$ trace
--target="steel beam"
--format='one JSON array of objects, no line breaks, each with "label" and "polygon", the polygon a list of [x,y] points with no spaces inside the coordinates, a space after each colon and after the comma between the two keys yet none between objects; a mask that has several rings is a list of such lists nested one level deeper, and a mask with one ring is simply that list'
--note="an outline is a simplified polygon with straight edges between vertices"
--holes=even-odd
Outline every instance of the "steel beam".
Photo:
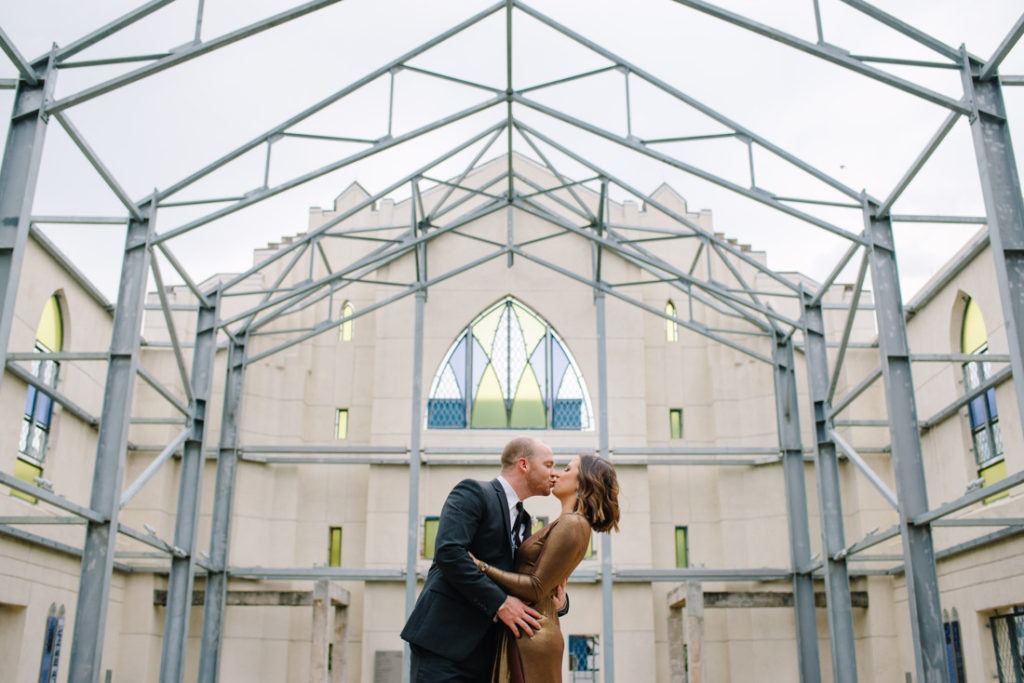
[{"label": "steel beam", "polygon": [[202,683],[216,683],[219,677],[228,581],[229,547],[233,501],[239,457],[238,449],[242,404],[247,337],[243,334],[237,336],[229,345],[224,393],[213,510],[212,514],[209,570],[207,574],[198,681]]},{"label": "steel beam", "polygon": [[929,522],[915,523],[915,518],[928,511],[927,492],[904,310],[901,295],[891,219],[875,214],[878,205],[864,197],[865,228],[871,242],[870,263],[886,402],[888,410],[893,465],[900,508],[900,527],[905,561],[908,601],[918,683],[941,683],[947,680],[945,639],[931,526]]},{"label": "steel beam", "polygon": [[798,658],[801,683],[817,683],[821,678],[818,650],[813,577],[809,569],[812,564],[804,463],[800,429],[793,346],[791,338],[784,341],[782,335],[776,335],[772,351],[774,387],[775,392],[779,446],[782,453],[788,522]]},{"label": "steel beam", "polygon": [[804,307],[805,336],[807,373],[815,437],[815,467],[821,523],[822,547],[833,675],[835,683],[854,683],[858,680],[850,588],[846,556],[838,554],[845,548],[841,492],[836,444],[832,438],[832,420],[830,412],[830,387],[825,327],[821,304]]},{"label": "steel beam", "polygon": [[[44,101],[52,96],[56,77],[49,62],[33,83],[23,79],[18,82],[0,170],[0,367],[6,362],[25,247],[30,230],[32,205],[37,181],[47,125],[43,109]],[[4,376],[0,372],[0,386]]]},{"label": "steel beam", "polygon": [[154,206],[146,204],[139,208],[144,220],[131,220],[128,224],[120,283],[112,330],[109,362],[100,421],[90,507],[104,518],[102,522],[90,521],[86,531],[69,669],[69,683],[99,683],[102,653],[120,506],[120,492],[127,446],[133,393],[138,368],[144,301],[151,253],[150,241],[154,233]]},{"label": "steel beam", "polygon": [[[408,498],[409,502],[406,547],[405,596],[405,615],[407,619],[411,613],[416,601],[419,520],[419,498],[421,453],[422,407],[424,318],[425,314],[426,290],[421,288],[415,296],[413,355],[413,374],[412,381],[409,470]],[[411,652],[406,642],[403,646],[403,683],[410,683]]]},{"label": "steel beam", "polygon": [[217,323],[219,296],[213,295],[212,306],[199,308],[192,364],[189,432],[184,442],[179,478],[179,489],[173,545],[185,551],[185,557],[172,557],[168,587],[167,605],[160,670],[160,683],[181,683],[184,678],[189,621],[195,570],[196,538],[199,515],[201,483],[204,469],[207,415],[217,348]]},{"label": "steel beam", "polygon": [[964,68],[962,72],[965,93],[972,106],[970,122],[989,227],[988,232],[996,269],[996,283],[1001,299],[1019,413],[1024,424],[1024,366],[1024,199],[1014,153],[1001,85],[997,76],[986,79],[979,75],[980,65],[967,57],[964,49]]},{"label": "steel beam", "polygon": [[[599,456],[606,459],[609,457],[609,407],[607,369],[608,362],[607,353],[606,302],[604,290],[595,290],[594,295],[595,311],[597,327],[598,383],[599,400],[598,405],[598,424]],[[604,671],[604,682],[614,683],[615,677],[613,578],[612,555],[612,545],[610,533],[604,533],[601,537],[601,574],[603,613],[603,638],[602,647]]]}]

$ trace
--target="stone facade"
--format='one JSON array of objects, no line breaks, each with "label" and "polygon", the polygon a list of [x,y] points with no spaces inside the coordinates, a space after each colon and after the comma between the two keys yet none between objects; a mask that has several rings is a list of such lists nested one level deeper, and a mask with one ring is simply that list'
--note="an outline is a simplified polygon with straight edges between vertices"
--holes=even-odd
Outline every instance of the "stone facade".
[{"label": "stone facade", "polygon": [[[412,423],[414,308],[412,295],[375,309],[416,277],[411,254],[364,276],[302,311],[273,320],[250,338],[250,358],[338,316],[347,301],[356,313],[349,341],[334,327],[247,367],[240,440],[257,458],[259,447],[408,447]],[[778,447],[772,366],[684,328],[669,342],[664,319],[613,296],[607,296],[608,435],[611,449]],[[394,464],[272,464],[246,461],[237,472],[230,565],[245,568],[327,567],[330,527],[342,527],[341,568],[403,570],[408,526],[409,468]],[[515,212],[516,241],[537,240],[527,255],[499,255],[464,273],[443,277],[463,264],[492,254],[507,239],[508,215],[503,209],[432,240],[426,250],[431,284],[425,309],[422,383],[425,395],[451,344],[472,319],[509,295],[545,319],[566,343],[584,378],[594,411],[599,404],[597,322],[592,288],[547,266],[588,274],[595,256],[584,240],[523,211]],[[623,530],[611,539],[612,565],[617,572],[676,567],[675,528],[687,526],[690,566],[729,569],[790,566],[784,485],[781,465],[649,464],[615,457],[622,487]],[[0,537],[0,671],[16,672],[9,681],[34,681],[46,611],[51,602],[67,606],[70,639],[80,565],[75,555],[6,533]],[[967,680],[991,679],[997,671],[988,619],[1024,602],[1023,541],[1014,535],[940,560],[938,569],[943,606],[959,615]],[[702,614],[703,681],[792,681],[798,678],[793,610],[779,607],[716,607],[708,602]],[[117,681],[156,681],[165,612],[152,598],[167,582],[150,547],[123,538],[112,587],[103,662]],[[229,606],[225,625],[222,680],[305,681],[310,677],[311,612],[306,606]],[[36,238],[28,246],[10,351],[28,351],[46,297],[58,293],[64,315],[66,351],[103,351],[109,344],[111,312],[57,252]],[[613,595],[616,679],[632,681],[677,681],[682,629],[672,625],[672,597],[680,583],[617,580]],[[990,254],[983,244],[951,264],[951,278],[938,278],[912,303],[908,331],[914,353],[958,353],[965,297],[973,297],[985,312],[992,355],[1008,352]],[[900,572],[860,571],[900,565],[894,560],[851,563],[851,590],[867,593],[868,608],[853,608],[860,680],[902,680],[914,667],[905,580]],[[403,647],[398,635],[405,616],[405,583],[392,581],[337,581],[350,595],[345,636],[333,654],[347,681],[374,681],[375,664]],[[438,513],[449,489],[463,477],[493,477],[500,448],[515,430],[424,429],[418,529],[422,546],[423,518]],[[976,476],[965,408],[926,430],[922,438],[931,506],[958,497]],[[88,502],[97,430],[58,407],[43,472],[59,494]],[[136,480],[160,450],[185,427],[182,416],[150,386],[137,383],[124,486]],[[324,239],[285,273],[286,256],[239,287],[254,291],[320,278],[369,254],[380,242]],[[839,430],[893,489],[885,425],[885,405],[879,381],[841,414]],[[850,462],[842,463],[841,482],[847,543],[897,522],[894,510]],[[122,523],[172,538],[177,494],[177,461],[172,460],[123,508]],[[561,627],[566,634],[602,635],[601,539],[571,585],[572,611]],[[149,296],[141,364],[179,397],[185,394],[156,292]],[[919,416],[926,420],[965,392],[960,363],[914,364]],[[841,397],[879,365],[870,296],[864,294],[836,395]],[[101,412],[104,364],[70,360],[62,364],[58,388],[94,416]],[[8,372],[0,389],[3,423],[0,459],[6,472],[15,460],[26,385]],[[366,234],[389,238],[407,226],[412,209],[408,201],[382,200],[342,221],[341,229],[396,227]],[[1012,381],[996,387],[1007,472],[1022,470],[1022,436]],[[666,282],[621,288],[656,312],[671,300],[686,319],[692,300]],[[669,218],[654,208],[612,201],[608,221],[620,226],[675,227]],[[177,336],[186,343],[195,335],[195,301],[187,287],[167,288]],[[541,430],[536,433],[562,454],[598,448],[598,431]],[[693,299],[693,321],[724,334],[749,329],[733,316]],[[825,297],[829,339],[840,338],[852,289],[838,284]],[[1024,517],[1024,497],[1012,495],[962,511],[957,517]],[[696,239],[652,244],[657,256],[686,270],[700,256]],[[310,231],[369,198],[354,184],[328,209],[310,210]],[[692,212],[672,189],[662,185],[651,198],[711,232],[711,212]],[[232,591],[311,591],[312,581],[234,579]],[[601,266],[609,283],[650,280],[636,265],[606,253]],[[7,525],[80,548],[81,525]],[[0,515],[9,518],[61,514],[43,504],[0,495]],[[226,353],[218,353],[207,448],[217,445]],[[940,551],[999,528],[947,527],[934,533]],[[791,591],[787,583],[706,582],[704,592]],[[200,538],[209,538],[215,461],[210,459],[203,484]],[[696,271],[701,278],[737,287],[737,275],[713,258]],[[186,679],[196,676],[202,609],[193,610]],[[785,294],[781,286],[746,263],[738,273],[758,291]],[[805,467],[813,547],[820,546],[813,465]],[[831,679],[826,610],[817,610],[823,679]],[[804,444],[813,445],[804,373],[798,369]],[[261,299],[255,294],[224,299],[222,319],[230,318]],[[544,169],[518,157],[516,171],[540,184],[555,185]],[[555,501],[532,499],[527,506],[534,515],[557,516]],[[682,439],[670,438],[669,410],[683,409]],[[784,315],[798,317],[795,299],[780,297],[771,306]],[[336,439],[336,410],[348,410],[348,436]],[[256,263],[292,244],[287,239],[254,253]],[[869,554],[900,554],[898,538],[872,549]],[[765,338],[742,339],[762,355],[771,356]],[[485,179],[507,162],[498,160],[473,172]],[[458,466],[444,462],[469,449],[494,456],[468,455]],[[739,245],[750,258],[766,264],[768,254]],[[444,191],[436,187],[424,195],[427,206]],[[583,190],[584,201],[595,207],[598,198]]]}]

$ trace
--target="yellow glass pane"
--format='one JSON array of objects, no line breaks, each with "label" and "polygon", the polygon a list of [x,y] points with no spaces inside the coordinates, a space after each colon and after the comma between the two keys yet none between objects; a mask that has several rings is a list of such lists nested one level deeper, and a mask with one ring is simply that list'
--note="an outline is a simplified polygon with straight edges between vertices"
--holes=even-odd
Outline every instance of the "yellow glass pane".
[{"label": "yellow glass pane", "polygon": [[56,296],[51,296],[45,304],[36,332],[36,339],[48,349],[55,352],[62,350],[63,338],[63,332],[62,319],[59,302]]},{"label": "yellow glass pane", "polygon": [[[990,465],[979,470],[979,474],[984,480],[983,487],[990,486],[1006,478],[1007,474],[1007,469],[1005,459],[1000,462]],[[1005,497],[1009,495],[1008,490],[984,499],[983,503],[987,504]]]},{"label": "yellow glass pane", "polygon": [[471,422],[472,428],[507,428],[507,417],[505,404],[497,375],[492,365],[488,364],[481,379],[472,408]]},{"label": "yellow glass pane", "polygon": [[595,550],[593,542],[593,535],[592,533],[588,539],[588,544],[587,549],[584,556],[584,559],[588,559],[593,558],[595,554]]},{"label": "yellow glass pane", "polygon": [[687,531],[687,527],[676,527],[675,534],[676,568],[688,568],[688,554]]},{"label": "yellow glass pane", "polygon": [[974,353],[988,342],[987,328],[980,308],[972,298],[968,303],[965,311],[961,339],[961,352],[966,353]]},{"label": "yellow glass pane", "polygon": [[347,439],[348,429],[348,409],[338,409],[336,413],[336,439],[341,440]]},{"label": "yellow glass pane", "polygon": [[473,324],[473,334],[477,339],[485,351],[490,354],[495,335],[501,316],[505,309],[504,301]]},{"label": "yellow glass pane", "polygon": [[510,424],[511,428],[544,428],[547,424],[545,408],[539,384],[533,371],[528,365],[522,374],[512,406]]},{"label": "yellow glass pane", "polygon": [[[678,324],[673,320],[665,319],[666,341],[675,342],[678,338]],[[674,304],[670,301],[666,303],[665,310],[666,315],[674,317],[676,316],[676,310]]]},{"label": "yellow glass pane", "polygon": [[[42,475],[42,468],[19,458],[15,459],[14,474],[15,477],[29,484],[36,485],[34,479]],[[15,497],[34,504],[39,500],[36,497],[11,489],[10,494]]]},{"label": "yellow glass pane", "polygon": [[430,560],[434,557],[436,546],[436,539],[439,522],[439,518],[435,517],[427,517],[424,522],[424,538],[423,557]]},{"label": "yellow glass pane", "polygon": [[537,345],[546,336],[546,326],[536,317],[519,305],[513,303],[513,308],[519,321],[523,336],[527,359],[531,356]]},{"label": "yellow glass pane", "polygon": [[[352,319],[341,324],[341,341],[351,341],[352,337],[353,323]],[[343,307],[341,314],[344,317],[351,316],[354,312],[353,306],[347,302]]]},{"label": "yellow glass pane", "polygon": [[341,567],[342,527],[330,527],[329,554],[329,559],[328,566],[333,567]]}]

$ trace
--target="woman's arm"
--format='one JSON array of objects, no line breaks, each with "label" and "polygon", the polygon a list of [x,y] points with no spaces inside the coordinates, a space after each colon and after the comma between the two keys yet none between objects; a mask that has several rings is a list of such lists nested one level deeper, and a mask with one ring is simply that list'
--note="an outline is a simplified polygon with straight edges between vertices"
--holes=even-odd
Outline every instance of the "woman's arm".
[{"label": "woman's arm", "polygon": [[560,517],[550,530],[531,573],[523,574],[501,570],[480,561],[476,563],[484,573],[507,592],[529,602],[537,602],[550,595],[559,584],[566,580],[585,555],[590,533],[590,525],[581,515],[568,514]]}]

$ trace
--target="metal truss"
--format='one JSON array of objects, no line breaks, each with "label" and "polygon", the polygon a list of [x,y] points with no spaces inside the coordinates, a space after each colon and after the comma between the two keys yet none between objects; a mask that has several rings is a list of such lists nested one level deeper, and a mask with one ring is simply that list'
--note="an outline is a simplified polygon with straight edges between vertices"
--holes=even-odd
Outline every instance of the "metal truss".
[{"label": "metal truss", "polygon": [[[415,601],[420,468],[487,463],[491,454],[421,446],[425,301],[433,286],[496,259],[526,261],[593,289],[598,343],[598,451],[623,466],[662,464],[781,468],[786,495],[792,566],[772,569],[616,570],[611,539],[603,535],[600,571],[573,577],[602,584],[604,677],[614,682],[613,586],[616,582],[788,580],[793,584],[801,681],[819,679],[813,578],[825,579],[833,672],[837,681],[857,681],[849,582],[849,562],[888,558],[860,553],[899,537],[903,563],[883,571],[906,574],[918,681],[937,683],[947,675],[935,559],[1021,532],[1022,519],[958,520],[950,514],[1024,482],[1024,472],[932,510],[927,501],[919,432],[944,421],[986,388],[1024,374],[1024,208],[1002,88],[1024,84],[1024,75],[1001,75],[998,68],[1024,33],[1023,15],[988,60],[953,47],[864,0],[842,0],[846,5],[936,54],[935,61],[855,54],[827,42],[818,1],[813,2],[817,41],[806,40],[702,0],[674,0],[679,13],[699,12],[936,106],[949,114],[895,186],[873,195],[859,191],[635,63],[520,0],[501,0],[377,68],[185,176],[135,200],[73,120],[75,108],[169,69],[336,4],[337,0],[306,2],[214,38],[202,38],[203,2],[189,43],[161,52],[115,58],[73,59],[175,1],[154,0],[36,59],[27,59],[0,25],[0,46],[18,74],[0,84],[15,95],[0,175],[0,353],[7,374],[35,387],[99,432],[92,495],[86,506],[0,471],[0,482],[71,516],[0,518],[0,534],[83,558],[69,681],[98,682],[112,571],[160,571],[170,576],[160,681],[181,682],[195,576],[205,574],[206,588],[199,679],[216,682],[229,578],[312,580],[324,578],[405,583],[407,610]],[[736,449],[615,449],[609,429],[605,306],[611,296],[772,367],[779,443]],[[411,423],[408,447],[392,449],[257,445],[240,441],[246,367],[409,296],[415,301]],[[408,540],[404,569],[233,568],[228,561],[237,468],[278,463],[387,464],[410,468]],[[910,373],[911,362],[963,362],[958,354],[913,354],[909,348],[893,238],[893,222],[988,224],[988,236],[964,260],[991,242],[1009,339],[1006,370],[927,420],[919,421]],[[27,238],[38,224],[125,225],[124,257],[110,349],[48,355],[65,362],[107,362],[105,399],[99,416],[37,380],[20,364],[43,356],[8,350]],[[170,248],[176,239],[267,200],[391,150],[413,150],[426,138],[447,150],[397,176],[395,181],[211,290],[202,288]],[[814,292],[638,188],[628,172],[632,163],[651,164],[710,183],[793,221],[847,241],[849,248]],[[900,215],[891,210],[963,116],[970,123],[987,216]],[[47,131],[53,119],[125,210],[122,216],[34,216],[32,202]],[[603,60],[603,67],[517,88],[513,80],[513,27],[526,17]],[[493,84],[474,82],[417,63],[429,51],[497,16],[505,21],[507,64]],[[837,417],[881,377],[889,419],[863,426],[888,426],[896,486],[894,493],[865,460]],[[182,459],[174,536],[170,542],[123,525],[117,517],[164,464],[179,452]],[[900,523],[848,545],[844,533],[839,481],[840,456],[851,462],[894,509]],[[587,79],[621,73],[627,125],[614,130],[546,104],[540,96]],[[198,560],[197,522],[215,353],[226,346],[228,358],[208,560]],[[399,131],[394,123],[394,98],[404,72],[473,94],[475,103]],[[707,119],[707,128],[644,140],[633,132],[631,83],[640,83]],[[376,137],[307,127],[315,115],[381,81],[388,84],[388,115]],[[168,388],[141,365],[141,321],[148,278],[153,277],[170,342],[146,346],[172,352],[181,387]],[[878,325],[879,368],[837,400],[838,387],[858,311],[874,310]],[[745,146],[749,165],[743,177],[725,177],[683,159],[672,144],[707,139],[729,140]],[[357,150],[271,185],[275,146],[299,139]],[[372,280],[387,265],[413,263],[410,276],[390,281],[394,294],[347,317],[323,305],[353,284]],[[823,316],[826,293],[859,255],[861,261],[840,339],[826,340]],[[205,191],[203,182],[239,159],[262,158],[263,182],[226,196]],[[183,341],[176,326],[161,263],[170,268],[196,298],[196,339]],[[441,237],[485,244],[489,252],[442,273],[429,273],[429,255]],[[373,229],[358,226],[358,212],[407,189],[412,200],[409,221]],[[887,65],[959,70],[964,94],[956,99],[891,72]],[[638,199],[667,220],[665,229],[614,224],[607,211],[612,194]],[[759,185],[767,173],[754,162],[766,156],[807,180],[808,196],[780,196]],[[537,246],[564,235],[591,254],[590,270],[580,272],[550,259]],[[158,393],[181,418],[131,416],[136,376]],[[801,443],[796,375],[798,357],[806,364],[816,443],[810,449]],[[804,475],[808,461],[815,469],[824,558],[812,558]],[[128,70],[81,90],[55,95],[61,70],[111,68]],[[1003,526],[961,546],[935,551],[932,526]],[[19,528],[44,522],[86,525],[85,547],[75,548]],[[163,445],[129,443],[130,423],[180,424],[178,436]],[[328,240],[370,240],[375,248],[351,263],[332,264],[323,245]],[[669,286],[687,304],[674,316],[645,303],[640,292],[650,285]],[[125,452],[130,449],[158,452],[141,476],[121,491]],[[467,230],[475,220],[506,214],[509,238],[490,241]],[[694,261],[678,264],[657,254],[661,242],[696,241]],[[516,216],[530,215],[551,228],[551,237],[525,240],[516,235]],[[557,181],[546,187],[515,168],[515,155],[530,159]],[[612,259],[635,266],[641,280],[613,282],[604,265]],[[475,172],[486,157],[507,155],[506,172],[480,180]],[[224,300],[255,294],[260,301],[239,313],[223,314]],[[150,549],[115,559],[118,533]],[[197,215],[158,230],[156,219],[184,207]],[[621,157],[599,158],[583,140],[615,147]],[[258,291],[246,288],[257,273],[273,284]],[[731,322],[718,330],[703,322],[710,314]],[[1014,381],[1019,407],[1024,417],[1024,381]],[[777,300],[794,302],[799,315],[783,314]],[[311,325],[298,313],[327,310]],[[124,561],[156,554],[157,564]],[[772,284],[761,291],[745,272]],[[873,305],[860,303],[870,281]],[[565,166],[587,170],[575,179]]]}]

